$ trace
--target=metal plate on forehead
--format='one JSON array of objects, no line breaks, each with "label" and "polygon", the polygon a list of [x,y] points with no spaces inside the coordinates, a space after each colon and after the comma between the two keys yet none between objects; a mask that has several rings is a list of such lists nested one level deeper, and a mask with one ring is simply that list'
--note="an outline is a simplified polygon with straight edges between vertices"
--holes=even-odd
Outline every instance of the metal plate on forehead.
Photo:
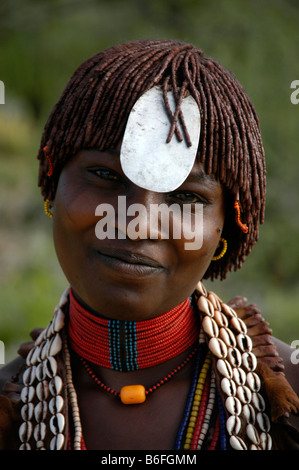
[{"label": "metal plate on forehead", "polygon": [[[162,90],[158,87],[153,87],[138,99],[130,113],[125,131],[121,148],[120,160],[124,173],[133,183],[147,190],[158,192],[169,192],[178,188],[188,176],[194,164],[198,147],[200,132],[200,114],[198,106],[194,98],[190,95],[182,100],[181,108],[192,145],[188,147],[184,139],[180,143],[175,134],[170,142],[166,143],[170,128],[170,121],[165,108]],[[171,110],[174,114],[175,104],[172,92],[168,92],[168,98]],[[181,128],[178,120],[178,126]]]}]

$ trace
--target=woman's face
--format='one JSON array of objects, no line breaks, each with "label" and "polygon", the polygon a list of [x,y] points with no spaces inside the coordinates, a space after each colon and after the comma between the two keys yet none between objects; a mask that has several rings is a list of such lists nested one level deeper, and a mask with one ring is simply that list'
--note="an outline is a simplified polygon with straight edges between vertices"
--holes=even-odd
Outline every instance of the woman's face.
[{"label": "woman's face", "polygon": [[[95,311],[108,318],[128,320],[138,320],[147,319],[161,314],[171,309],[191,295],[198,281],[202,279],[216,250],[223,227],[225,214],[223,189],[219,182],[204,173],[201,164],[196,162],[190,174],[181,187],[170,193],[157,193],[140,188],[127,179],[121,168],[118,151],[82,150],[68,162],[61,173],[54,203],[54,239],[57,255],[62,268],[78,299]],[[153,229],[151,216],[154,205],[161,207],[161,203],[171,207],[174,203],[179,210],[170,221],[169,236],[163,236],[159,224]],[[191,249],[190,238],[195,229],[196,216],[203,209],[203,218],[196,230],[202,230],[202,243],[196,243],[196,249]],[[183,218],[184,210],[191,207],[191,218]],[[136,203],[141,205],[142,211],[130,213]],[[108,213],[113,216],[109,228],[105,224]],[[181,236],[174,237],[174,229],[181,228]]]}]

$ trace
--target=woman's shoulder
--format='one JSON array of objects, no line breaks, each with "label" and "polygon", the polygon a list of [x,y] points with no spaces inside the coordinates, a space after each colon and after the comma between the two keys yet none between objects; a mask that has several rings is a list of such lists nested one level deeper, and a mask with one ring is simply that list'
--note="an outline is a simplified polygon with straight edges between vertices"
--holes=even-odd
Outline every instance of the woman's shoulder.
[{"label": "woman's shoulder", "polygon": [[14,381],[23,365],[25,361],[22,357],[18,357],[16,358],[5,365],[0,369],[0,394],[6,394],[6,392],[5,388],[7,383],[10,383]]}]

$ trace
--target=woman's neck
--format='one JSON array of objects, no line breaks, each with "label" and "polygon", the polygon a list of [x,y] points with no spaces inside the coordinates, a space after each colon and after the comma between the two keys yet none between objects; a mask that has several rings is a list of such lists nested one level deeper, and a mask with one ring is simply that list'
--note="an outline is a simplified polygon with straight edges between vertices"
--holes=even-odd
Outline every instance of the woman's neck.
[{"label": "woman's neck", "polygon": [[168,312],[151,319],[137,322],[133,321],[123,321],[110,319],[97,316],[84,306],[79,303],[71,289],[70,294],[69,323],[69,334],[71,347],[81,357],[97,365],[119,371],[133,371],[157,365],[179,355],[195,344],[198,339],[199,329],[198,319],[195,313],[191,298],[186,300]]}]

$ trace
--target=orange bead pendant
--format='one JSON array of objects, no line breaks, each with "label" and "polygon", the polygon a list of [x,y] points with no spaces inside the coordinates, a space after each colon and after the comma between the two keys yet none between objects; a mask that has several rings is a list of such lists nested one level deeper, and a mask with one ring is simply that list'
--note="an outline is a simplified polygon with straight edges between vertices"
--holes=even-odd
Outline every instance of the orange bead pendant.
[{"label": "orange bead pendant", "polygon": [[122,403],[127,405],[134,404],[139,404],[143,403],[146,399],[146,394],[145,387],[141,385],[129,385],[121,388],[120,393],[120,398]]}]

